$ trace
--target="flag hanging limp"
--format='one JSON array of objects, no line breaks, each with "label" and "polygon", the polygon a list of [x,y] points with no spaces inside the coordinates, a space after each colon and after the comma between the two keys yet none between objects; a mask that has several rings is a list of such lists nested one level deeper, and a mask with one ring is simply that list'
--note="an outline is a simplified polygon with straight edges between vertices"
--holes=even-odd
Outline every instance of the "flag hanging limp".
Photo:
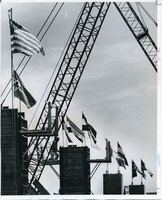
[{"label": "flag hanging limp", "polygon": [[119,157],[124,160],[125,165],[129,166],[128,165],[128,162],[126,158],[122,148],[119,143],[118,141],[117,143],[117,152]]},{"label": "flag hanging limp", "polygon": [[22,53],[28,56],[33,56],[31,55],[36,54],[40,52],[44,55],[45,55],[44,49],[43,49],[42,45],[36,37],[30,33],[30,31],[16,22],[10,19],[10,23],[11,37],[11,52],[14,53]]},{"label": "flag hanging limp", "polygon": [[147,171],[152,178],[153,174],[150,170],[148,170],[145,165],[145,164],[141,158],[141,170],[144,178],[146,178],[146,173],[145,175],[144,171]]},{"label": "flag hanging limp", "polygon": [[116,160],[119,166],[124,167],[126,169],[125,163],[123,159],[119,158],[116,158]]},{"label": "flag hanging limp", "polygon": [[68,121],[72,131],[75,136],[79,141],[83,142],[83,138],[85,137],[83,131],[80,130],[67,116],[67,121]]},{"label": "flag hanging limp", "polygon": [[69,136],[68,133],[68,129],[63,118],[62,119],[62,130],[66,131],[65,132],[65,134],[69,143],[73,143],[73,142]]},{"label": "flag hanging limp", "polygon": [[91,143],[91,145],[92,147],[97,149],[100,150],[100,149],[97,143],[97,139],[96,136],[97,138],[97,133],[95,129],[88,123],[87,119],[83,113],[82,114],[82,119],[84,119],[86,125],[82,125],[82,130],[84,131],[88,131],[88,135],[90,139]]},{"label": "flag hanging limp", "polygon": [[27,107],[28,108],[29,108],[35,105],[36,103],[36,101],[29,92],[28,92],[19,76],[18,75],[14,69],[14,96],[18,98],[19,99],[24,102]]},{"label": "flag hanging limp", "polygon": [[143,175],[143,174],[139,169],[133,159],[132,162],[132,178],[133,178],[137,176],[137,172],[142,175]]}]

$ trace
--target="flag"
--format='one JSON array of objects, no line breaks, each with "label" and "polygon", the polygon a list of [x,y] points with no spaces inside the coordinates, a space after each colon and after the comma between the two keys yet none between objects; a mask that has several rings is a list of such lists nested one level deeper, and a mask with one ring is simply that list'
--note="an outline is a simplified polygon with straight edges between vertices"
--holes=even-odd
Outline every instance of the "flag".
[{"label": "flag", "polygon": [[109,142],[107,138],[106,140],[106,160],[108,160],[111,164],[111,159],[113,151],[111,147],[110,140]]},{"label": "flag", "polygon": [[153,173],[149,170],[147,168],[147,171],[151,177],[153,177]]},{"label": "flag", "polygon": [[132,161],[132,179],[135,177],[137,177],[137,173],[136,168],[137,167],[133,160]]},{"label": "flag", "polygon": [[152,172],[145,167],[145,164],[142,160],[141,158],[141,170],[143,174],[144,179],[146,176],[147,175],[143,172],[146,171],[147,171],[151,177],[153,176]]},{"label": "flag", "polygon": [[146,173],[145,175],[144,171],[147,170],[145,166],[145,164],[142,160],[141,158],[141,170],[143,178],[147,179],[146,178]]},{"label": "flag", "polygon": [[120,158],[116,158],[116,160],[119,166],[124,167],[126,169],[124,160]]},{"label": "flag", "polygon": [[29,108],[35,105],[36,103],[36,101],[29,92],[28,92],[20,78],[15,70],[14,71],[14,96],[18,98],[19,99],[24,102],[27,107],[28,108]]},{"label": "flag", "polygon": [[79,141],[83,142],[84,134],[71,120],[67,117],[67,121],[68,121],[70,126],[73,133]]},{"label": "flag", "polygon": [[28,56],[33,56],[31,55],[41,52],[44,56],[45,54],[44,50],[42,46],[42,45],[36,37],[30,33],[30,31],[16,22],[10,19],[10,23],[11,37],[11,52],[14,53],[22,53]]},{"label": "flag", "polygon": [[98,146],[96,138],[97,134],[96,130],[89,124],[84,114],[82,112],[82,119],[84,119],[84,120],[86,124],[87,125],[82,125],[82,130],[84,131],[88,131],[88,135],[90,139],[91,143],[91,145],[92,147],[97,149],[100,150],[99,146]]},{"label": "flag", "polygon": [[142,176],[143,174],[139,169],[133,160],[132,161],[132,178],[136,177],[137,176],[137,172],[141,174]]},{"label": "flag", "polygon": [[62,130],[66,131],[65,132],[65,134],[69,143],[72,143],[72,141],[68,134],[66,125],[64,119],[62,117]]},{"label": "flag", "polygon": [[118,142],[117,143],[117,153],[120,157],[121,158],[124,160],[126,166],[127,165],[128,167],[128,162],[126,158],[122,148]]}]

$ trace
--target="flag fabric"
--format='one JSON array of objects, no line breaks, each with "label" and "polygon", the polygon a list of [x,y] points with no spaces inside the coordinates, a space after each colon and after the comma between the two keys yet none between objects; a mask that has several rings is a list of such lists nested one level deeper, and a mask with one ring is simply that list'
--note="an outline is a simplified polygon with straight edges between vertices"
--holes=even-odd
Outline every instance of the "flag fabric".
[{"label": "flag fabric", "polygon": [[116,160],[119,166],[124,167],[126,169],[125,163],[123,159],[119,158],[116,158]]},{"label": "flag fabric", "polygon": [[147,171],[152,178],[153,176],[153,175],[151,171],[146,168],[145,164],[141,158],[141,170],[143,174],[143,177],[146,178],[146,173],[145,175],[144,171]]},{"label": "flag fabric", "polygon": [[139,169],[133,160],[132,161],[132,178],[136,177],[137,176],[137,172],[141,174],[142,176],[143,174]]},{"label": "flag fabric", "polygon": [[67,129],[68,130],[65,123],[64,119],[62,117],[62,130],[66,131],[65,132],[65,134],[69,143],[73,143],[73,142],[69,136],[68,133]]},{"label": "flag fabric", "polygon": [[44,55],[45,55],[44,49],[43,49],[42,45],[36,37],[30,33],[30,31],[16,22],[10,19],[10,23],[11,37],[11,52],[14,53],[22,53],[28,56],[33,56],[31,55],[36,54],[40,52]]},{"label": "flag fabric", "polygon": [[24,103],[27,107],[28,108],[29,108],[35,105],[36,103],[36,101],[28,91],[25,87],[22,81],[15,70],[14,71],[14,96],[18,98],[20,100],[24,102]]},{"label": "flag fabric", "polygon": [[137,173],[136,168],[137,167],[133,160],[132,161],[132,179],[135,177],[137,177]]},{"label": "flag fabric", "polygon": [[90,139],[91,143],[91,145],[92,147],[97,149],[100,150],[99,146],[98,146],[96,138],[97,134],[96,130],[89,124],[84,114],[82,112],[82,119],[84,119],[86,125],[82,125],[82,130],[84,131],[88,131],[88,135]]},{"label": "flag fabric", "polygon": [[147,171],[151,177],[153,177],[153,173],[149,170],[147,168]]},{"label": "flag fabric", "polygon": [[91,133],[89,132],[88,131],[88,135],[90,139],[91,143],[91,147],[95,148],[96,149],[100,150],[100,148],[97,143],[94,142],[94,139]]},{"label": "flag fabric", "polygon": [[72,131],[75,136],[79,141],[83,142],[83,138],[85,137],[83,131],[80,130],[67,116],[67,121],[68,121]]},{"label": "flag fabric", "polygon": [[124,161],[126,166],[127,165],[128,167],[128,162],[126,158],[122,148],[119,143],[118,141],[117,144],[117,153],[121,159],[122,158]]},{"label": "flag fabric", "polygon": [[112,148],[111,147],[110,140],[109,142],[107,138],[106,140],[106,160],[107,160],[111,163],[112,160],[111,159],[113,152]]},{"label": "flag fabric", "polygon": [[145,164],[142,160],[141,158],[141,170],[143,178],[147,179],[146,178],[146,173],[145,175],[144,171],[147,170],[145,166]]}]

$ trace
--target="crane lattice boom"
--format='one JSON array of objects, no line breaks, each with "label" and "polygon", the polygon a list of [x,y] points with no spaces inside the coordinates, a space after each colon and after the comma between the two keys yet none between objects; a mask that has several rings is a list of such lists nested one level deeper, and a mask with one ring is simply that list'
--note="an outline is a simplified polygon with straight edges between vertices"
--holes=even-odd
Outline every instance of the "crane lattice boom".
[{"label": "crane lattice boom", "polygon": [[[58,115],[60,119],[60,123],[63,115],[64,118],[80,79],[93,47],[98,35],[104,20],[109,7],[111,3],[98,2],[92,3],[89,2],[85,3],[81,14],[72,36],[59,69],[47,99],[47,103],[52,98],[52,109],[58,107]],[[29,172],[31,176],[28,187],[31,187],[33,182],[35,179],[39,180],[42,173],[50,151],[51,145],[50,136],[38,136],[32,138],[29,144],[31,151],[32,152],[28,151],[29,163]],[[37,124],[36,129],[39,130],[46,129],[48,126],[47,114],[48,112],[48,107],[46,104],[43,109],[40,117]],[[56,116],[52,116],[53,119],[52,124],[52,129],[54,129],[55,121]],[[39,159],[35,159],[40,149]],[[40,164],[44,162],[44,165]],[[61,122],[59,126],[60,129]]]}]

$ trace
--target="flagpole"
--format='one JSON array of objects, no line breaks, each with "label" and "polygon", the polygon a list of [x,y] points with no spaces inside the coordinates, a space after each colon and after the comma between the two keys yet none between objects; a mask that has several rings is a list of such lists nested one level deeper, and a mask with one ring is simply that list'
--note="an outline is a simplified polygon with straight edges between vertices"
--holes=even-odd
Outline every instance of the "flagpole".
[{"label": "flagpole", "polygon": [[19,101],[20,113],[21,111],[21,100],[19,100]]},{"label": "flagpole", "polygon": [[143,185],[143,178],[141,174],[141,185]]},{"label": "flagpole", "polygon": [[[67,126],[67,116],[65,120],[65,121],[64,134],[65,135],[67,130],[65,130],[67,128],[66,124]],[[63,136],[64,141],[65,139],[66,145],[65,143],[66,147],[68,146],[67,141],[68,141],[67,137],[65,137]]]},{"label": "flagpole", "polygon": [[107,163],[106,174],[109,174],[109,163]]},{"label": "flagpole", "polygon": [[[11,51],[11,91],[12,105],[12,110],[14,107],[14,76],[13,61],[13,57],[12,48]],[[11,24],[10,20],[12,20],[12,7],[8,12],[9,19],[10,31],[10,36],[11,34]]]},{"label": "flagpole", "polygon": [[120,173],[120,167],[118,163],[118,173]]},{"label": "flagpole", "polygon": [[131,185],[133,185],[133,162],[132,165],[132,180]]},{"label": "flagpole", "polygon": [[[84,140],[84,144],[86,147],[86,142],[85,133],[84,131],[84,137],[83,142]],[[82,118],[82,126],[83,124],[83,116]],[[83,115],[83,110],[82,112],[82,117]],[[82,131],[83,131],[83,130],[82,129]],[[83,143],[82,144],[83,146]]]},{"label": "flagpole", "polygon": [[63,148],[64,146],[64,132],[62,127],[62,134],[63,144]]},{"label": "flagpole", "polygon": [[[143,185],[143,177],[141,173],[141,185]],[[142,168],[142,164],[141,167],[141,171],[143,174]],[[142,159],[141,158],[141,160],[142,160]]]}]

